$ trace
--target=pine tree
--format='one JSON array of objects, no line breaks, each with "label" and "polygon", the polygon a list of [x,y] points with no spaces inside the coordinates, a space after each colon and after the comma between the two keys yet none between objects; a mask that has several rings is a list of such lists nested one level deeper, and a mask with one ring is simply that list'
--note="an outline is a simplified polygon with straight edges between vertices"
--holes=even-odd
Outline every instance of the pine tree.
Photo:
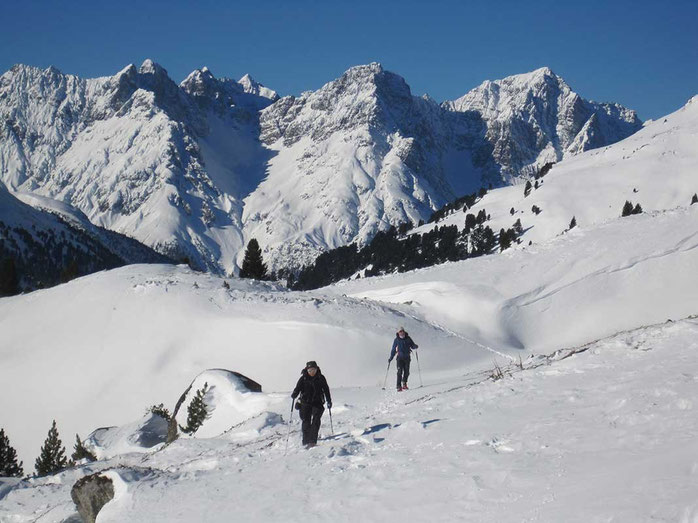
[{"label": "pine tree", "polygon": [[0,476],[9,477],[21,477],[23,474],[23,462],[17,463],[17,457],[15,449],[10,444],[9,439],[5,434],[4,429],[0,429]]},{"label": "pine tree", "polygon": [[522,224],[520,218],[513,224],[512,228],[517,236],[521,236],[523,233],[523,229]]},{"label": "pine tree", "polygon": [[694,194],[691,201],[691,205],[698,203],[698,193],[694,193]]},{"label": "pine tree", "polygon": [[264,264],[260,247],[256,239],[252,238],[248,243],[245,253],[240,275],[241,278],[249,278],[259,280],[264,280],[267,276],[267,266]]},{"label": "pine tree", "polygon": [[640,214],[644,211],[639,203],[637,204],[636,204],[632,211],[632,214]]},{"label": "pine tree", "polygon": [[530,194],[532,187],[530,180],[528,180],[525,185],[524,193],[524,197],[526,197]]},{"label": "pine tree", "polygon": [[513,232],[511,229],[507,230],[501,228],[499,235],[499,240],[500,252],[505,250],[511,246]]},{"label": "pine tree", "polygon": [[569,225],[569,228],[570,230],[576,227],[577,225],[576,218],[574,215]]},{"label": "pine tree", "polygon": [[15,262],[13,258],[5,258],[0,263],[0,297],[14,295],[19,293],[19,284],[17,271]]},{"label": "pine tree", "polygon": [[631,202],[627,200],[626,201],[622,209],[621,217],[622,216],[623,217],[630,216],[633,212],[633,206]]},{"label": "pine tree", "polygon": [[54,420],[51,428],[48,433],[48,436],[43,445],[40,456],[36,459],[35,466],[37,475],[42,476],[56,473],[67,467],[67,459],[65,456],[65,448],[61,442],[55,420]]},{"label": "pine tree", "polygon": [[91,462],[97,460],[96,456],[89,451],[84,445],[80,439],[78,434],[76,434],[76,442],[74,446],[74,450],[71,456],[71,462],[74,463],[82,459],[86,459]]},{"label": "pine tree", "polygon": [[202,388],[197,390],[194,397],[188,407],[187,427],[180,426],[180,429],[187,434],[193,434],[198,430],[205,420],[208,414],[207,408],[204,400],[205,396],[208,391],[208,385],[206,382]]},{"label": "pine tree", "polygon": [[159,403],[161,404],[151,406],[147,411],[164,419],[168,421],[171,419],[171,415],[168,409],[164,405],[163,403]]}]

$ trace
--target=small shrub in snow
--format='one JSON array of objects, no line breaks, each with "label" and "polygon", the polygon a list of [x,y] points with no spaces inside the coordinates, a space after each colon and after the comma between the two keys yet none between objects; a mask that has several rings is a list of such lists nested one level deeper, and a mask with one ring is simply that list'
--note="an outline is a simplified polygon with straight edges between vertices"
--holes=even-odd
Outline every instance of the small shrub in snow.
[{"label": "small shrub in snow", "polygon": [[44,443],[40,451],[40,455],[35,462],[35,467],[37,475],[42,476],[59,472],[67,467],[68,463],[65,454],[65,448],[61,442],[55,420],[53,420],[52,426]]},{"label": "small shrub in snow", "polygon": [[698,203],[698,193],[694,193],[694,194],[691,201],[691,205],[694,204]]},{"label": "small shrub in snow", "polygon": [[632,214],[640,214],[644,211],[639,203],[637,204],[636,204],[632,212]]},{"label": "small shrub in snow", "polygon": [[533,213],[537,215],[540,214],[541,210],[537,205],[533,205],[531,209]]},{"label": "small shrub in snow", "polygon": [[226,280],[223,280],[223,287],[226,289],[230,289],[230,286]]},{"label": "small shrub in snow", "polygon": [[577,226],[576,218],[574,215],[569,225],[569,231]]},{"label": "small shrub in snow", "polygon": [[16,450],[10,445],[9,439],[5,434],[4,429],[0,429],[0,476],[9,477],[21,477],[23,474],[23,462],[17,462]]},{"label": "small shrub in snow", "polygon": [[494,363],[494,367],[491,372],[489,377],[494,381],[497,381],[504,378],[506,376],[505,375],[502,369],[496,361]]},{"label": "small shrub in snow", "polygon": [[188,407],[187,427],[180,426],[180,429],[187,434],[194,434],[201,426],[207,417],[208,413],[204,399],[209,387],[206,382],[203,387],[197,390],[194,397]]},{"label": "small shrub in snow", "polygon": [[530,181],[531,180],[528,180],[525,185],[524,192],[524,197],[527,197],[530,193],[532,189],[532,185]]},{"label": "small shrub in snow", "polygon": [[510,210],[510,214],[512,215],[516,214],[514,213],[516,212],[514,207],[513,206]]},{"label": "small shrub in snow", "polygon": [[625,217],[631,215],[633,212],[633,207],[632,202],[631,202],[627,200],[626,201],[622,209],[621,217]]}]

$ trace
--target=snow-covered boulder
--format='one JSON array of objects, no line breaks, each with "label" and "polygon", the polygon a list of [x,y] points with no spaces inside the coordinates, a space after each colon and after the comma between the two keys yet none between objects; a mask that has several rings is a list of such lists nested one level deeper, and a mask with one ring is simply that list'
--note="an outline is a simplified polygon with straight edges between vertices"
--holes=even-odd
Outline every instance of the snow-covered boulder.
[{"label": "snow-covered boulder", "polygon": [[217,436],[227,431],[232,427],[257,416],[268,410],[271,404],[279,402],[277,398],[261,392],[261,386],[245,376],[235,372],[223,369],[210,369],[203,372],[196,377],[180,399],[173,415],[176,421],[180,427],[187,427],[188,409],[199,390],[206,388],[204,398],[207,414],[206,418],[200,427],[192,434],[183,434],[184,437],[208,438]]},{"label": "snow-covered boulder", "polygon": [[85,447],[99,459],[109,458],[116,455],[134,452],[145,452],[153,450],[166,441],[168,424],[164,418],[152,413],[148,413],[141,419],[135,422],[118,427],[106,427],[97,429],[90,434],[84,442]]},{"label": "snow-covered boulder", "polygon": [[75,483],[71,490],[71,497],[85,523],[94,523],[99,512],[103,506],[114,498],[114,486],[111,479],[100,474],[96,473],[82,478]]}]

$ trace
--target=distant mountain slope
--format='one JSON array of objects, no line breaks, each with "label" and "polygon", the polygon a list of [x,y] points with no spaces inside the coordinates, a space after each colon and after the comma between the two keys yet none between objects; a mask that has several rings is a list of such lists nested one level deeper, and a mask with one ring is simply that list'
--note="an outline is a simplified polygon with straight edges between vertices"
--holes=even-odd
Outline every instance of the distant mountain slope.
[{"label": "distant mountain slope", "polygon": [[169,259],[132,239],[94,225],[83,215],[69,208],[64,204],[31,195],[24,195],[25,200],[33,200],[34,205],[48,210],[43,211],[23,203],[14,197],[0,181],[0,261],[11,259],[16,273],[18,291],[53,285],[66,278],[70,278],[120,266],[131,263],[167,263]]},{"label": "distant mountain slope", "polygon": [[[606,221],[619,218],[626,199],[646,211],[657,211],[690,205],[692,196],[698,191],[698,95],[677,111],[663,118],[648,123],[641,130],[618,143],[579,154],[554,165],[548,174],[537,181],[539,188],[532,188],[527,197],[521,185],[501,188],[490,192],[468,211],[476,214],[483,209],[492,216],[489,225],[496,231],[510,227],[519,218],[524,229],[523,244],[543,242],[560,234],[568,228],[573,216],[580,228],[587,228]],[[465,214],[460,210],[438,222],[438,226],[454,224],[463,227]],[[415,230],[422,233],[435,225],[430,224]],[[537,214],[531,210],[535,206],[541,211]]]},{"label": "distant mountain slope", "polygon": [[[512,248],[526,249],[529,243],[541,243],[567,232],[574,220],[576,227],[586,229],[608,221],[620,219],[626,200],[648,212],[689,206],[698,189],[696,170],[698,162],[698,96],[690,100],[683,108],[660,120],[648,123],[642,130],[618,143],[578,155],[555,164],[546,174],[528,182],[533,184],[503,187],[466,198],[460,198],[434,214],[436,221],[410,230],[403,226],[392,234],[379,237],[364,249],[343,248],[327,252],[299,274],[297,287],[305,289],[327,285],[344,278],[403,271],[500,251],[501,247],[508,248],[502,237],[511,235]],[[490,232],[474,227],[476,221]]]},{"label": "distant mountain slope", "polygon": [[640,126],[635,114],[621,107],[585,102],[547,69],[485,84],[458,101],[441,106],[427,96],[414,97],[404,79],[375,63],[353,68],[315,92],[283,98],[246,75],[238,81],[215,78],[207,68],[195,70],[178,86],[161,66],[148,59],[138,68],[131,64],[112,77],[87,79],[18,64],[0,77],[0,177],[11,189],[59,199],[82,211],[94,223],[136,239],[173,258],[221,273],[235,271],[246,242],[256,236],[273,268],[302,266],[324,250],[356,241],[365,243],[379,231],[403,221],[419,222],[450,199],[489,184],[512,183],[536,170],[543,162],[619,140]]},{"label": "distant mountain slope", "polygon": [[[92,222],[135,238],[174,258],[188,258],[194,265],[218,270],[232,259],[242,245],[239,220],[241,196],[258,182],[246,183],[249,168],[243,172],[235,170],[247,160],[238,152],[250,141],[256,149],[256,115],[259,108],[275,99],[276,94],[261,87],[248,77],[242,85],[227,79],[217,80],[207,71],[194,72],[181,88],[171,81],[164,69],[147,59],[139,69],[131,65],[112,77],[85,80],[61,73],[54,68],[43,70],[25,66],[15,66],[0,78],[0,171],[6,184],[16,190],[30,191],[64,201],[84,212]],[[252,170],[263,172],[263,162],[254,157]],[[199,89],[198,76],[206,77],[206,89]],[[251,174],[257,180],[262,174]]]},{"label": "distant mountain slope", "polygon": [[642,124],[635,112],[617,104],[599,103],[586,100],[573,91],[564,80],[545,67],[529,73],[516,75],[494,81],[486,81],[457,100],[443,103],[444,107],[455,112],[474,111],[481,115],[487,126],[487,141],[492,144],[494,159],[501,168],[501,177],[507,181],[523,174],[533,175],[546,163],[555,162],[587,150],[611,144],[629,136],[640,129]]}]

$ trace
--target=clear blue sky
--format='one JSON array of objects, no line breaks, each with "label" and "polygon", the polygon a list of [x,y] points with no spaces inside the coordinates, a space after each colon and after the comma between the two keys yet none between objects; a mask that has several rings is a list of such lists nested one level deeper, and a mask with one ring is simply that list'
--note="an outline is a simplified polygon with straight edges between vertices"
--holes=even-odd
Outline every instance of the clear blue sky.
[{"label": "clear blue sky", "polygon": [[0,0],[0,70],[4,71],[16,63],[58,67],[61,71],[86,77],[112,75],[126,65],[152,58],[166,68],[174,80],[179,82],[193,69],[207,65],[215,75],[238,78],[246,73],[283,95],[316,89],[354,65],[377,61],[405,78],[415,95],[427,93],[439,101],[457,98],[480,83],[548,65],[584,97],[600,101],[615,101],[637,110],[642,119],[659,117],[680,107],[691,96],[698,93],[698,1],[560,1],[412,1],[278,2],[273,0],[236,2],[131,1],[103,2],[93,0],[39,1]]}]

